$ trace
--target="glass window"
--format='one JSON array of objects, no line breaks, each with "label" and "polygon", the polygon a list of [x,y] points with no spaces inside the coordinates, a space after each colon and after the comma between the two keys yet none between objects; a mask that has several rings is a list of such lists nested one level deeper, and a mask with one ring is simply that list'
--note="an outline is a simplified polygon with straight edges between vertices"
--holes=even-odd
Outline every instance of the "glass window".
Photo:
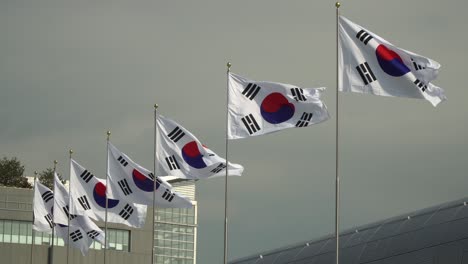
[{"label": "glass window", "polygon": [[27,225],[27,244],[31,244],[32,242],[32,232],[33,232],[32,228],[32,224],[28,222]]},{"label": "glass window", "polygon": [[0,220],[0,243],[3,242],[3,238],[4,230],[3,232],[4,221]]},{"label": "glass window", "polygon": [[10,243],[11,241],[11,234],[12,222],[7,220],[4,223],[4,242],[6,243]]},{"label": "glass window", "polygon": [[22,244],[26,244],[27,241],[28,225],[26,222],[20,222],[19,231],[19,243]]},{"label": "glass window", "polygon": [[20,223],[17,221],[12,221],[12,225],[11,238],[11,242],[14,243],[19,243],[19,235]]}]

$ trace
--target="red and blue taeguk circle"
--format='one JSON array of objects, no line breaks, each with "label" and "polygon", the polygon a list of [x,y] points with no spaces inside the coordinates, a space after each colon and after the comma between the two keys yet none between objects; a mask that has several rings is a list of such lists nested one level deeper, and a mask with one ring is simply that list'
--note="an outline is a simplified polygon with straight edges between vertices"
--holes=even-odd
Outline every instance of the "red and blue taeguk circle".
[{"label": "red and blue taeguk circle", "polygon": [[400,77],[411,71],[404,63],[400,56],[396,53],[385,46],[381,44],[377,47],[376,52],[376,56],[379,64],[383,71],[388,74],[395,77]]},{"label": "red and blue taeguk circle", "polygon": [[268,122],[272,124],[278,124],[284,122],[288,120],[293,116],[295,112],[295,108],[294,104],[290,103],[286,97],[280,93],[271,93],[263,100],[260,108],[262,117]]},{"label": "red and blue taeguk circle", "polygon": [[[140,189],[146,192],[152,192],[154,187],[154,181],[147,177],[136,169],[135,168],[132,172],[132,177],[136,186]],[[160,185],[158,181],[156,181],[156,190],[158,189]]]},{"label": "red and blue taeguk circle", "polygon": [[[93,195],[94,199],[98,205],[104,208],[106,207],[106,187],[103,183],[99,182],[95,185],[93,192]],[[119,201],[120,200],[108,199],[108,208],[112,208],[118,205]]]},{"label": "red and blue taeguk circle", "polygon": [[207,166],[203,159],[203,156],[200,151],[198,147],[198,144],[194,141],[192,141],[184,145],[181,152],[182,152],[182,156],[185,162],[190,165],[190,166],[195,168],[200,169],[207,167]]}]

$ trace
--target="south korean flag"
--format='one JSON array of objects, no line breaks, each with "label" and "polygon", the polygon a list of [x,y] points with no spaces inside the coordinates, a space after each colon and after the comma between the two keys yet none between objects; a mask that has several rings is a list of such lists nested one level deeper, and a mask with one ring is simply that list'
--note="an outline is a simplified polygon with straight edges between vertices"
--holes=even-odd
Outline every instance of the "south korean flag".
[{"label": "south korean flag", "polygon": [[301,88],[294,85],[271,82],[257,81],[249,80],[233,73],[229,73],[228,110],[228,139],[238,139],[262,135],[275,132],[286,128],[305,127],[325,121],[330,118],[325,104],[320,100],[320,96],[325,88]]},{"label": "south korean flag", "polygon": [[345,92],[365,93],[382,96],[401,97],[424,99],[430,102],[433,106],[437,106],[442,101],[446,100],[443,90],[431,83],[437,76],[440,68],[440,64],[433,60],[395,46],[372,32],[360,26],[341,16],[339,18],[339,52],[339,90]]},{"label": "south korean flag", "polygon": [[[70,181],[71,187],[70,192],[71,208],[71,214],[78,215],[86,215],[98,221],[105,221],[106,204],[107,190],[105,180],[97,178],[89,171],[72,159],[71,162]],[[108,195],[107,202],[107,221],[113,223],[119,223],[134,227],[140,228],[144,225],[146,218],[146,205],[134,204],[125,200],[125,198],[121,197],[114,193],[113,196]]]},{"label": "south korean flag", "polygon": [[105,241],[105,235],[103,231],[93,222],[89,218],[85,216],[78,216],[72,220],[73,224],[74,225],[70,224],[70,229],[67,225],[59,224],[56,227],[56,231],[57,235],[63,239],[65,244],[70,243],[70,246],[80,250],[83,256],[85,256],[94,240],[104,245]]},{"label": "south korean flag", "polygon": [[54,196],[53,192],[47,187],[36,180],[34,190],[34,197],[33,206],[34,218],[33,229],[37,231],[50,233],[55,225],[56,225],[53,220],[53,216]]},{"label": "south korean flag", "polygon": [[244,169],[241,165],[232,163],[226,164],[226,160],[220,157],[206,146],[201,144],[198,139],[182,126],[172,120],[159,115],[156,120],[157,124],[157,142],[159,143],[157,149],[157,159],[164,173],[180,178],[191,179],[201,179],[219,176],[224,176],[226,172],[226,167],[230,176],[241,176]]},{"label": "south korean flag", "polygon": [[[120,197],[124,197],[128,201],[135,203],[153,206],[153,190],[155,190],[154,195],[154,204],[159,207],[166,208],[191,208],[192,204],[189,199],[176,192],[172,191],[173,187],[160,177],[156,176],[156,179],[153,173],[144,168],[136,163],[126,155],[109,142],[108,153],[108,173],[111,195],[117,193]],[[156,180],[156,187],[155,185],[154,180]]]}]

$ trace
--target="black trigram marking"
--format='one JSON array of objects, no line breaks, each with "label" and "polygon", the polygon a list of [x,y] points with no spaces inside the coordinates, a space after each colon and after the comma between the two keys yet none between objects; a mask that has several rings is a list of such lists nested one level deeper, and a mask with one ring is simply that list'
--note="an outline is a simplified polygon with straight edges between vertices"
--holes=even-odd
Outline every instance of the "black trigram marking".
[{"label": "black trigram marking", "polygon": [[413,59],[412,57],[411,60],[413,63],[414,68],[416,71],[426,69],[426,68],[421,65],[417,64]]},{"label": "black trigram marking", "polygon": [[170,202],[174,199],[175,195],[173,192],[168,189],[166,189],[166,190],[162,196],[162,198],[163,198],[169,202]]},{"label": "black trigram marking", "polygon": [[424,91],[427,90],[427,85],[426,85],[418,79],[417,78],[414,82],[415,85],[420,88],[422,92],[426,92]]},{"label": "black trigram marking", "polygon": [[92,238],[90,239],[95,239],[96,237],[100,235],[100,234],[99,232],[95,230],[92,230],[87,232],[88,237]]},{"label": "black trigram marking", "polygon": [[90,210],[91,208],[87,198],[86,195],[80,197],[79,196],[78,201],[84,210]]},{"label": "black trigram marking", "polygon": [[225,169],[227,166],[223,163],[219,164],[218,166],[212,170],[210,171],[213,173],[218,173]]},{"label": "black trigram marking", "polygon": [[261,88],[261,87],[253,83],[249,83],[245,89],[243,90],[242,94],[247,97],[247,98],[251,100],[255,98],[255,97],[258,93]]},{"label": "black trigram marking", "polygon": [[362,30],[357,33],[356,38],[357,38],[361,41],[366,45],[367,45],[369,41],[373,38],[369,33],[364,30]]},{"label": "black trigram marking", "polygon": [[365,62],[356,67],[357,70],[365,84],[366,85],[373,82],[373,81],[377,80],[374,74],[369,66],[367,62]]},{"label": "black trigram marking", "polygon": [[252,114],[250,114],[242,118],[241,119],[244,125],[247,129],[250,135],[260,130],[260,127],[255,119]]},{"label": "black trigram marking", "polygon": [[120,211],[119,215],[126,220],[131,216],[134,211],[134,209],[128,204],[126,204],[124,208]]},{"label": "black trigram marking", "polygon": [[128,164],[128,162],[121,156],[120,155],[118,159],[117,159],[122,165],[122,166],[126,167]]},{"label": "black trigram marking", "polygon": [[83,236],[80,230],[77,230],[71,233],[70,234],[70,238],[71,238],[73,242],[77,242],[79,240],[83,238]]},{"label": "black trigram marking", "polygon": [[304,93],[303,89],[299,88],[292,88],[290,89],[293,96],[296,101],[306,101],[306,98],[304,97]]},{"label": "black trigram marking", "polygon": [[304,127],[308,126],[313,116],[313,113],[308,113],[304,112],[301,117],[299,121],[297,122],[295,126],[298,127]]},{"label": "black trigram marking", "polygon": [[77,215],[71,214],[70,214],[69,210],[69,206],[65,206],[62,208],[65,213],[69,219],[70,220],[72,220],[77,217]]},{"label": "black trigram marking", "polygon": [[154,174],[153,173],[149,173],[148,176],[150,178],[153,180],[154,180]]},{"label": "black trigram marking", "polygon": [[179,127],[176,127],[175,129],[171,131],[168,135],[169,138],[176,143],[177,142],[185,135],[185,131],[184,133]]},{"label": "black trigram marking", "polygon": [[52,199],[53,199],[53,193],[51,191],[47,191],[43,193],[42,196],[43,199],[45,203],[46,203]]},{"label": "black trigram marking", "polygon": [[126,179],[122,179],[124,180],[118,181],[118,184],[122,191],[126,196],[132,194],[130,193],[134,193],[133,192],[130,188]]},{"label": "black trigram marking", "polygon": [[87,184],[94,175],[89,172],[86,169],[80,176]]},{"label": "black trigram marking", "polygon": [[165,158],[165,159],[170,170],[176,170],[180,169],[180,167],[174,155],[170,156]]},{"label": "black trigram marking", "polygon": [[52,219],[52,216],[49,214],[48,214],[44,216],[45,219],[48,223],[50,227],[51,228],[52,228],[56,225],[55,224]]}]

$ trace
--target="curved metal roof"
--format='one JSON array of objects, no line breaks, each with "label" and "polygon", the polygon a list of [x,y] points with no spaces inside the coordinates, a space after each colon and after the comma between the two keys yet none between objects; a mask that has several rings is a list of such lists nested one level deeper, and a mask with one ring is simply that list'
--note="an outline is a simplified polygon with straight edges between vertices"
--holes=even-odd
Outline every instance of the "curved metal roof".
[{"label": "curved metal roof", "polygon": [[[425,209],[356,228],[340,233],[340,262],[348,264],[376,263],[461,263],[462,259],[468,263],[468,208],[467,204],[468,198],[466,198]],[[300,264],[311,263],[318,264],[335,262],[335,240],[333,234],[314,241],[306,241],[290,246],[232,261],[231,264],[257,264],[261,263],[282,264]],[[443,261],[444,256],[456,256],[458,261],[451,262],[447,259]],[[432,262],[435,258],[439,262]]]}]

